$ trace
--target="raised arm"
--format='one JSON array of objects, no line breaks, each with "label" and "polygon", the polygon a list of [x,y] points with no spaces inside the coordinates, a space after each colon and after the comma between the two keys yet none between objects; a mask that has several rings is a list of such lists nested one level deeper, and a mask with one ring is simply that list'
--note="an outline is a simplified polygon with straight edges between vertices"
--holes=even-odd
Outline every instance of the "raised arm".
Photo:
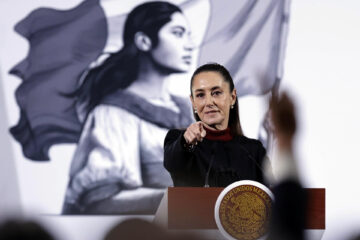
[{"label": "raised arm", "polygon": [[191,153],[186,149],[186,142],[183,136],[184,132],[184,131],[173,129],[168,132],[165,138],[164,143],[164,166],[170,173],[178,171],[184,169],[189,158]]},{"label": "raised arm", "polygon": [[169,131],[165,139],[164,144],[164,165],[166,169],[170,172],[175,172],[184,169],[187,165],[188,161],[190,161],[192,151],[197,143],[202,141],[206,134],[204,127],[205,123],[199,121],[189,125],[187,129],[183,131],[174,129]]}]

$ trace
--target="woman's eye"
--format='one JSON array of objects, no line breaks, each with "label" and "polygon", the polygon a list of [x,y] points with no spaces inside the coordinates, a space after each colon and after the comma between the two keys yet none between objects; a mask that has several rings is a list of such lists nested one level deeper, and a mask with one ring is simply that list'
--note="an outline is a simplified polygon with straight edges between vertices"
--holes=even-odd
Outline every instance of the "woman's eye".
[{"label": "woman's eye", "polygon": [[173,34],[177,37],[181,38],[184,34],[184,32],[182,31],[173,31]]},{"label": "woman's eye", "polygon": [[195,97],[200,98],[204,96],[204,94],[203,93],[199,93],[195,95],[197,96]]},{"label": "woman's eye", "polygon": [[222,94],[222,92],[220,91],[216,91],[212,93],[213,96],[217,96]]}]

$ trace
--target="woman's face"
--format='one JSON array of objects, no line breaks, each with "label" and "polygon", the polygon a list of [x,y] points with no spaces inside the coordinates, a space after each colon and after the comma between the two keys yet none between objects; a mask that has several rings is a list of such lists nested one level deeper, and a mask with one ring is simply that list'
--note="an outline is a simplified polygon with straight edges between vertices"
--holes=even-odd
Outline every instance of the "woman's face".
[{"label": "woman's face", "polygon": [[231,105],[234,105],[236,101],[236,92],[235,88],[231,93],[229,83],[225,81],[220,73],[212,71],[207,72],[202,72],[194,76],[192,88],[192,94],[191,99],[193,107],[196,111],[201,121],[219,130],[225,130],[228,126],[229,117]]},{"label": "woman's face", "polygon": [[179,12],[176,12],[171,15],[171,21],[165,24],[160,30],[158,34],[159,39],[158,44],[155,48],[151,50],[151,55],[154,61],[161,66],[176,72],[185,72],[189,70],[191,65],[192,57],[192,51],[194,47],[191,38],[189,25],[183,14]]}]

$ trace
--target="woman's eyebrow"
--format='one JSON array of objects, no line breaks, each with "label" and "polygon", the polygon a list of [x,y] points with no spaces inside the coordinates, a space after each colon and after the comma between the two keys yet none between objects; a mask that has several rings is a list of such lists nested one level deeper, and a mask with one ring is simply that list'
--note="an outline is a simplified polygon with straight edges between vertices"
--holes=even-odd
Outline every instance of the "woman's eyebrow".
[{"label": "woman's eyebrow", "polygon": [[[213,90],[221,89],[221,87],[219,86],[215,86],[211,88],[210,87],[210,91],[215,91]],[[202,88],[198,88],[200,89],[195,89],[194,92],[201,92],[206,91]]]},{"label": "woman's eyebrow", "polygon": [[218,90],[216,89],[221,89],[221,87],[219,86],[215,86],[211,88],[211,91]]},{"label": "woman's eyebrow", "polygon": [[178,25],[176,26],[174,26],[170,29],[173,30],[182,30],[180,31],[185,32],[186,28],[185,30],[185,27]]}]

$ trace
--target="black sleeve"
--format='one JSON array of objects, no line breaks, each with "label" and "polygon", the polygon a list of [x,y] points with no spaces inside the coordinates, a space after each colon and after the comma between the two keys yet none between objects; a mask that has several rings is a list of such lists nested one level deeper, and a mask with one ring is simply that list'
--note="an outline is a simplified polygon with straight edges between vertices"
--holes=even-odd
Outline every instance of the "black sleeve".
[{"label": "black sleeve", "polygon": [[256,152],[255,154],[258,167],[257,172],[258,177],[260,182],[266,185],[267,186],[269,186],[269,184],[264,177],[263,169],[263,165],[264,159],[266,156],[266,150],[263,146],[261,142],[257,140],[255,140],[256,142]]},{"label": "black sleeve", "polygon": [[266,155],[266,150],[263,146],[261,142],[259,140],[246,138],[246,144],[244,148],[243,148],[248,154],[249,158],[250,158],[254,161],[255,167],[255,180],[267,186],[268,186],[268,184],[265,180],[263,170],[263,165],[264,159]]},{"label": "black sleeve", "polygon": [[266,154],[266,149],[265,149],[260,141],[256,140],[257,142],[258,147],[257,148],[257,160],[260,166],[262,166],[264,158],[265,158]]},{"label": "black sleeve", "polygon": [[184,146],[185,144],[185,140],[183,136],[184,132],[185,131],[175,129],[171,129],[167,134],[165,138],[164,145],[164,166],[170,173],[179,171],[180,170],[185,169],[189,160],[191,153],[186,150]]}]

